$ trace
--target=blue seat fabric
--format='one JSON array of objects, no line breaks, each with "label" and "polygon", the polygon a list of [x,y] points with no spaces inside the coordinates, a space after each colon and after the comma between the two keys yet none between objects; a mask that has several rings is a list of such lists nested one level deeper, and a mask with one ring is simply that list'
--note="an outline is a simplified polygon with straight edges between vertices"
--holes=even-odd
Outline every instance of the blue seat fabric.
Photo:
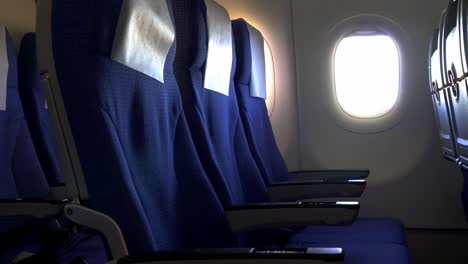
[{"label": "blue seat fabric", "polygon": [[[5,36],[0,36],[0,40],[5,37],[6,43],[8,64],[9,64],[7,79],[7,97],[6,111],[0,110],[0,168],[1,172],[0,177],[0,200],[33,199],[45,198],[49,190],[46,180],[35,152],[23,112],[21,102],[18,93],[18,77],[16,55],[12,40],[7,31]],[[29,220],[27,217],[0,217],[0,234],[19,227]]]},{"label": "blue seat fabric", "polygon": [[[203,164],[223,204],[227,208],[235,205],[253,202],[263,202],[268,201],[266,194],[266,188],[261,175],[250,152],[240,117],[236,99],[233,80],[230,86],[230,97],[203,88],[203,71],[207,53],[207,26],[206,8],[203,1],[177,1],[176,10],[176,21],[179,47],[175,67],[180,86],[185,111],[196,147]],[[252,245],[251,242],[262,241],[256,236],[261,236],[262,232],[254,234],[254,239],[239,237],[240,245]],[[382,251],[393,244],[382,244]],[[234,58],[232,73],[235,72],[236,62]],[[404,256],[400,258],[405,260],[406,250],[402,245]],[[276,241],[270,241],[270,245],[278,245]],[[265,236],[275,230],[265,231]],[[268,245],[263,241],[262,246]]]},{"label": "blue seat fabric", "polygon": [[411,263],[411,257],[407,247],[397,244],[383,244],[364,242],[358,243],[350,241],[340,242],[329,242],[313,243],[304,242],[297,243],[289,243],[288,246],[294,248],[321,247],[340,247],[345,250],[344,264],[370,264],[374,263],[385,264],[407,264]]},{"label": "blue seat fabric", "polygon": [[237,95],[239,106],[239,110],[245,130],[245,134],[248,140],[250,149],[258,167],[261,171],[265,181],[268,184],[278,182],[289,181],[288,173],[288,169],[276,143],[269,117],[268,110],[264,99],[250,96],[250,82],[252,63],[250,48],[250,38],[246,22],[241,19],[232,21],[232,26],[236,47],[237,63],[237,67],[235,75],[235,91]]},{"label": "blue seat fabric", "polygon": [[[178,46],[175,64],[175,70],[183,103],[184,111],[188,121],[192,138],[203,166],[224,208],[228,208],[249,203],[261,203],[269,201],[265,185],[253,158],[248,150],[248,144],[239,114],[233,82],[231,81],[229,89],[230,96],[208,90],[203,87],[205,62],[207,55],[207,43],[208,39],[206,7],[203,1],[193,1],[175,0],[176,35]],[[276,230],[265,230],[238,235],[237,240],[239,246],[254,246],[259,244],[267,246],[281,245],[284,241],[288,231]],[[235,69],[235,54],[233,49],[233,69]],[[232,71],[231,80],[234,76],[234,71]]]},{"label": "blue seat fabric", "polygon": [[[7,31],[5,36],[0,36],[1,42],[5,38],[6,43],[8,64],[7,87],[7,92],[6,96],[7,100],[6,111],[0,111],[0,200],[33,199],[40,199],[45,197],[49,190],[46,180],[36,155],[35,151],[24,116],[21,102],[18,93],[18,76],[16,54],[11,37]],[[10,216],[0,218],[0,234],[12,231],[22,227],[32,220],[28,217],[20,217]],[[3,254],[5,255],[15,251],[24,249],[24,246],[10,245],[13,247]],[[32,243],[27,243],[24,240],[24,245],[28,244],[27,248],[36,247],[40,247],[42,244]],[[0,259],[0,263],[7,263],[6,259],[3,255]]]},{"label": "blue seat fabric", "polygon": [[35,38],[34,33],[28,33],[23,38],[18,58],[19,92],[23,106],[26,119],[29,127],[36,151],[46,177],[50,186],[56,186],[63,185],[64,181],[59,162],[57,151],[55,147],[50,126],[50,122],[43,89],[39,79],[39,72],[37,64]]},{"label": "blue seat fabric", "polygon": [[231,246],[233,241],[222,207],[203,170],[192,142],[184,114],[177,85],[173,72],[173,65],[176,43],[171,47],[164,68],[164,84],[142,73],[111,60],[110,56],[116,27],[123,0],[102,1],[84,0],[53,1],[52,18],[52,35],[57,73],[67,113],[90,193],[90,206],[112,217],[120,225],[131,255],[150,253],[160,250]]},{"label": "blue seat fabric", "polygon": [[[132,254],[150,253],[155,251],[203,247],[219,247],[235,245],[224,215],[223,207],[250,202],[268,201],[264,183],[250,153],[238,112],[233,82],[230,87],[231,97],[226,97],[204,90],[201,85],[203,64],[206,56],[206,20],[203,3],[199,1],[177,1],[175,7],[176,19],[194,19],[189,22],[202,37],[197,37],[195,54],[188,51],[187,56],[197,55],[188,69],[175,67],[188,77],[176,81],[172,67],[174,60],[176,43],[171,49],[166,61],[163,84],[141,73],[115,62],[109,58],[122,1],[62,0],[53,2],[52,29],[55,61],[61,90],[91,196],[90,205],[114,218],[121,227]],[[187,41],[183,46],[190,46],[191,38],[177,25],[177,34]],[[184,99],[182,104],[179,93],[178,82]],[[226,132],[222,136],[212,132]],[[191,139],[200,139],[194,145]],[[184,112],[188,115],[188,126]],[[196,8],[188,10],[188,6]]]},{"label": "blue seat fabric", "polygon": [[[192,135],[193,140],[197,148],[198,154],[207,174],[214,186],[221,201],[226,208],[251,202],[267,202],[268,198],[265,186],[260,173],[248,149],[248,143],[245,137],[241,120],[239,115],[233,82],[230,83],[229,92],[231,96],[226,96],[222,94],[208,90],[203,87],[205,61],[207,56],[207,43],[208,39],[206,9],[203,1],[175,1],[180,5],[176,14],[177,39],[179,44],[175,66],[185,111]],[[233,69],[235,69],[235,54],[233,49]]]},{"label": "blue seat fabric", "polygon": [[6,111],[0,111],[0,167],[2,171],[0,189],[0,199],[18,199],[16,198],[29,199],[42,198],[46,196],[49,190],[48,185],[36,154],[24,115],[18,91],[18,82],[16,54],[12,41],[8,33],[6,33],[6,42],[9,65],[7,81],[7,100]]},{"label": "blue seat fabric", "polygon": [[[250,81],[252,69],[252,65],[250,49],[250,39],[246,21],[242,19],[237,19],[232,24],[234,37],[236,46],[237,64],[235,78],[236,92],[238,100],[240,114],[244,125],[246,137],[248,138],[250,149],[264,177],[265,181],[269,183],[277,181],[288,181],[288,176],[287,168],[276,144],[265,101],[265,99],[250,96]],[[304,237],[315,236],[321,233],[327,234],[325,237],[337,240],[342,240],[357,236],[359,237],[364,234],[368,240],[402,244],[406,244],[403,226],[399,221],[388,219],[358,219],[353,225],[336,227],[330,226],[315,226],[309,227],[302,231],[297,237]]]},{"label": "blue seat fabric", "polygon": [[[409,263],[409,258],[403,226],[399,221],[391,219],[359,219],[349,226],[310,226],[290,236],[287,247],[304,247],[327,246],[344,247],[346,254],[344,263]],[[239,110],[252,153],[264,177],[266,182],[285,181],[289,180],[286,165],[277,147],[264,99],[250,96],[250,85],[249,87],[252,64],[250,50],[250,39],[246,21],[240,19],[233,21],[233,32],[236,45],[237,65],[235,78],[236,90],[239,106]]]},{"label": "blue seat fabric", "polygon": [[[0,156],[0,167],[2,172],[0,179],[0,200],[15,200],[20,198],[24,200],[37,200],[44,199],[49,191],[49,185],[43,171],[34,147],[30,132],[23,111],[23,106],[18,92],[19,86],[18,76],[24,77],[18,70],[16,55],[11,38],[7,32],[6,43],[9,66],[7,84],[7,104],[6,111],[0,111]],[[48,244],[45,238],[49,235],[48,231],[53,232],[59,231],[48,224],[54,223],[53,219],[35,219],[31,217],[11,217],[0,217],[0,235],[17,230],[30,230],[31,232],[19,237],[15,237],[5,252],[0,252],[0,263],[11,263],[22,252],[38,253],[48,248]],[[87,248],[71,253],[67,250],[60,253],[57,263],[67,263],[79,256],[83,256],[87,260],[97,260],[89,263],[103,263],[106,259],[102,244],[100,251],[89,251],[91,245],[97,246],[101,241],[91,237],[88,242],[80,244],[76,249]],[[68,244],[68,240],[64,239],[63,246]],[[68,245],[69,250],[76,247]]]}]

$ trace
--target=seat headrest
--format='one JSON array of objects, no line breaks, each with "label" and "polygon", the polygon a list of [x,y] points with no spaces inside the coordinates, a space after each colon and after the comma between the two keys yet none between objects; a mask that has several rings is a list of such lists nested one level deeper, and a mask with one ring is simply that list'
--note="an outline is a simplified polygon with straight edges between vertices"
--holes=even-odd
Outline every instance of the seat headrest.
[{"label": "seat headrest", "polygon": [[7,32],[5,27],[2,25],[0,25],[0,111],[6,111],[7,101],[7,88],[8,74],[9,66],[7,46],[6,36]]},{"label": "seat headrest", "polygon": [[266,77],[265,55],[264,46],[264,39],[260,31],[248,23],[246,23],[249,34],[250,41],[251,59],[251,67],[250,90],[250,96],[265,99],[267,98]]},{"label": "seat headrest", "polygon": [[231,23],[229,15],[225,8],[220,5],[213,0],[205,0],[208,32],[208,52],[206,61],[204,81],[204,88],[229,96],[229,90],[231,78],[231,74],[233,59],[233,48]]},{"label": "seat headrest", "polygon": [[175,31],[171,16],[166,0],[124,0],[115,34],[113,45],[111,58],[116,61],[126,66],[143,73],[163,83],[164,83],[164,68],[167,57],[175,38]]}]

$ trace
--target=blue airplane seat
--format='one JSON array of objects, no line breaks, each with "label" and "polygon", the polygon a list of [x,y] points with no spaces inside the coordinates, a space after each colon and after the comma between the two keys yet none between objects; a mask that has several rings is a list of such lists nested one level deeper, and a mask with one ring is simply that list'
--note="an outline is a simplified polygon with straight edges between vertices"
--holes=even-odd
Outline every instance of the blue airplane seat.
[{"label": "blue airplane seat", "polygon": [[221,206],[199,162],[195,148],[191,140],[172,66],[176,50],[172,18],[171,1],[116,0],[108,1],[80,0],[52,0],[52,38],[54,61],[64,105],[90,194],[89,207],[113,217],[122,230],[130,255],[150,254],[162,250],[232,246],[233,240]]},{"label": "blue airplane seat", "polygon": [[38,199],[46,197],[49,190],[48,185],[36,155],[35,151],[23,112],[22,106],[18,92],[18,83],[16,53],[10,37],[5,27],[0,26],[0,90],[0,146],[2,146],[0,152],[0,167],[2,171],[0,189],[0,199],[5,200],[14,200],[19,198],[26,199]]},{"label": "blue airplane seat", "polygon": [[[207,10],[204,1],[194,1],[191,7],[183,8],[176,16],[177,36],[179,45],[176,59],[175,68],[185,112],[193,139],[201,161],[223,204],[228,207],[253,202],[260,203],[269,201],[265,185],[261,175],[250,152],[239,113],[234,88],[233,78],[236,61],[234,48],[230,32],[225,36],[230,39],[223,45],[230,45],[227,49],[223,47],[217,54],[213,52],[210,57],[208,49]],[[205,73],[209,69],[215,76],[208,81]],[[189,22],[192,27],[182,27]]]},{"label": "blue airplane seat", "polygon": [[430,68],[430,75],[431,89],[433,104],[436,115],[436,119],[439,131],[439,134],[441,142],[442,155],[447,159],[453,161],[457,160],[456,153],[452,135],[451,121],[449,119],[449,110],[447,92],[442,84],[440,52],[438,41],[439,41],[439,30],[437,29],[434,34],[433,40],[431,44],[431,50],[429,62]]},{"label": "blue airplane seat", "polygon": [[[23,111],[23,106],[18,92],[19,86],[18,73],[16,54],[11,38],[4,27],[0,27],[0,128],[0,144],[3,148],[0,152],[0,165],[2,169],[0,189],[0,200],[14,200],[19,199],[23,201],[34,200],[46,200],[49,190],[49,185],[42,169],[40,161],[37,156],[31,136]],[[51,225],[54,221],[53,219],[35,219],[31,217],[18,217],[13,216],[0,218],[0,231],[3,240],[9,232],[14,231],[14,236],[7,235],[11,239],[0,241],[0,263],[11,263],[20,253],[25,252],[36,254],[48,249],[49,245],[47,239],[53,237],[52,233],[58,231],[55,226]],[[78,256],[67,252],[62,252],[61,258],[72,260]],[[77,249],[90,245],[89,241],[77,247]],[[95,253],[88,259],[95,259]],[[64,240],[63,246],[67,245],[68,241]],[[87,251],[82,249],[80,255]],[[68,263],[66,262],[59,261],[59,263]]]},{"label": "blue airplane seat", "polygon": [[[250,151],[238,108],[233,79],[236,66],[236,57],[234,42],[230,48],[231,35],[229,19],[227,29],[222,12],[217,4],[210,0],[188,1],[175,1],[186,8],[176,9],[176,17],[177,39],[179,43],[175,66],[185,112],[199,156],[226,210],[240,204],[269,202],[264,182],[261,174]],[[409,263],[406,246],[391,242],[369,241],[369,244],[379,244],[378,248],[384,252],[392,251],[395,247],[402,250],[387,259],[392,263]],[[256,233],[248,233],[239,237],[240,246],[261,242],[261,246],[277,246],[284,242],[261,240],[262,235],[266,237],[280,230],[269,229]],[[359,241],[347,241],[345,233],[342,239],[329,243],[339,247],[343,245],[359,244]],[[358,263],[373,263],[382,258],[378,252],[368,258],[363,258]],[[312,236],[305,240],[300,242],[289,241],[288,246],[294,247],[294,243],[301,243],[306,246],[316,239]],[[355,263],[351,254],[356,254],[355,258],[359,259],[358,253],[348,252],[345,256],[345,263]],[[217,33],[225,36],[209,37],[210,31],[220,30]],[[367,244],[363,244],[361,248],[360,254],[365,254]],[[289,239],[294,238],[294,227],[289,234]],[[218,46],[212,45],[215,39],[222,44]],[[317,241],[314,245],[327,244],[322,241]],[[207,77],[208,72],[214,76]]]},{"label": "blue airplane seat", "polygon": [[443,72],[443,63],[442,50],[443,52],[442,39],[443,29],[445,18],[445,10],[441,16],[441,20],[440,27],[434,33],[431,41],[431,45],[429,57],[431,91],[433,100],[433,104],[436,115],[437,125],[438,123],[440,141],[441,141],[442,154],[447,160],[456,161],[458,157],[453,135],[453,126],[451,118],[452,110],[450,96],[449,92],[446,88],[445,79]]},{"label": "blue airplane seat", "polygon": [[[213,7],[214,1],[191,1],[191,7],[176,9],[176,21],[178,42],[182,49],[178,50],[178,57],[175,64],[176,71],[180,86],[185,111],[197,150],[206,170],[208,176],[215,187],[225,208],[235,207],[240,202],[244,204],[269,201],[265,196],[266,192],[262,177],[251,155],[240,118],[234,87],[233,78],[236,61],[234,50],[224,49],[227,44],[223,41],[222,49],[215,51],[211,58],[216,65],[210,65],[210,52],[214,52],[212,48],[208,47],[212,40],[208,40],[208,28],[215,23],[209,21],[207,10],[219,7]],[[212,81],[203,74],[211,70],[215,72],[215,76],[220,79]],[[401,245],[394,244],[390,242],[381,244],[382,248],[405,247]],[[241,238],[240,243],[250,243],[260,241],[256,236],[253,240]],[[254,235],[263,235],[278,230],[266,230]],[[345,244],[344,234],[343,241],[338,241],[337,244]],[[228,64],[228,72],[216,72],[225,70]],[[182,5],[190,5],[186,2],[181,0]],[[275,245],[277,241],[270,241],[271,245]],[[230,58],[229,53],[233,53],[233,59]],[[225,32],[226,28],[222,27],[221,31]],[[222,79],[227,76],[227,81]],[[365,245],[361,248],[365,250]],[[228,30],[228,34],[232,33]]]},{"label": "blue airplane seat", "polygon": [[42,168],[50,186],[59,186],[64,184],[64,180],[59,161],[57,151],[52,137],[50,125],[49,115],[43,89],[40,83],[36,56],[35,33],[28,33],[23,38],[18,56],[19,78],[19,91],[23,105],[25,116],[28,124],[38,157],[41,163]]},{"label": "blue airplane seat", "polygon": [[[245,130],[253,154],[260,166],[274,176],[277,171],[287,174],[286,166],[277,147],[268,114],[265,99],[258,95],[266,95],[266,87],[253,91],[251,87],[252,83],[251,78],[257,72],[253,69],[250,36],[251,30],[256,30],[243,19],[239,19],[232,22],[235,42],[236,44],[237,64],[235,81],[240,113],[245,126]],[[358,219],[350,226],[311,226],[291,237],[288,244],[289,247],[300,247],[316,245],[336,246],[336,241],[345,240],[339,244],[345,247],[346,251],[351,257],[346,259],[347,263],[359,263],[369,255],[360,253],[363,246],[367,247],[375,242],[380,243],[396,243],[388,249],[383,250],[377,246],[372,249],[373,256],[368,257],[371,259],[376,257],[386,259],[388,254],[401,259],[396,262],[404,262],[409,259],[403,225],[398,220],[388,219]],[[269,177],[273,179],[281,179],[281,177]],[[259,49],[262,53],[264,49]]]},{"label": "blue airplane seat", "polygon": [[[253,93],[262,93],[251,96],[251,85],[253,86],[251,79],[252,73],[252,54],[248,29],[249,25],[242,19],[237,19],[232,22],[232,27],[236,49],[237,65],[235,76],[235,89],[239,106],[239,110],[251,151],[255,159],[256,163],[260,169],[265,180],[268,183],[289,181],[288,170],[287,166],[277,146],[265,101],[266,97],[262,99],[264,91],[259,89]],[[265,77],[261,75],[259,78]]]},{"label": "blue airplane seat", "polygon": [[[252,153],[260,168],[269,175],[274,175],[280,173],[284,174],[281,178],[287,177],[287,170],[285,164],[277,147],[267,110],[265,98],[257,96],[261,94],[266,95],[266,87],[257,87],[256,91],[252,91],[251,86],[251,77],[257,71],[253,70],[250,31],[256,30],[243,19],[239,19],[232,22],[234,38],[236,46],[237,62],[235,81],[237,97],[239,105],[239,110],[244,126],[246,135],[249,140],[249,145]],[[403,225],[398,220],[386,219],[359,219],[349,226],[311,226],[301,232],[296,238],[310,236],[318,239],[339,240],[351,240],[358,241],[359,239],[372,240],[405,245],[406,242]],[[272,176],[271,179],[277,179],[281,177]],[[251,96],[256,92],[256,96]],[[265,58],[259,57],[260,60]],[[260,49],[262,53],[264,49]]]},{"label": "blue airplane seat", "polygon": [[[277,182],[286,182],[291,180],[290,173],[276,143],[265,102],[266,96],[266,91],[251,89],[252,82],[251,75],[252,61],[243,50],[249,48],[248,54],[251,54],[248,40],[249,36],[248,29],[243,27],[243,19],[233,20],[233,30],[237,48],[241,48],[242,52],[237,52],[237,68],[235,78],[236,92],[238,96],[241,117],[252,154],[259,168],[266,183],[269,184]],[[353,174],[353,171],[339,170],[335,170],[333,178],[342,179],[361,179],[367,177],[366,173],[359,175]],[[256,80],[257,83],[266,81],[263,75]],[[311,171],[303,171],[302,173],[306,174]],[[321,179],[319,175],[315,175],[317,179]],[[292,172],[293,175],[302,172]],[[257,94],[252,96],[250,91]],[[244,89],[238,88],[241,84]],[[263,43],[258,47],[263,48]],[[313,179],[314,175],[309,178]]]},{"label": "blue airplane seat", "polygon": [[[52,139],[52,135],[49,126],[49,121],[44,92],[40,83],[36,56],[35,39],[35,33],[28,33],[23,38],[20,49],[18,61],[18,88],[20,97],[24,112],[32,139],[38,148],[45,147],[43,152],[37,151],[37,157],[48,181],[46,186],[53,187],[59,186],[64,184]],[[83,233],[73,233],[59,238],[67,230],[54,225],[55,219],[45,219],[22,223],[25,230],[44,229],[39,233],[32,233],[19,242],[20,243],[1,258],[4,259],[12,259],[27,248],[28,250],[38,254],[47,250],[52,250],[57,251],[52,253],[58,263],[69,263],[79,257],[81,257],[91,263],[98,263],[103,262],[107,259],[105,247],[99,235]],[[54,241],[48,239],[47,237],[55,237]],[[30,179],[34,180],[34,175],[29,175]],[[9,222],[14,223],[14,219]]]},{"label": "blue airplane seat", "polygon": [[[18,93],[18,83],[16,53],[10,36],[5,27],[0,25],[0,147],[0,167],[1,171],[0,180],[0,200],[33,199],[40,199],[47,196],[49,189],[34,149],[23,113],[22,107]],[[2,217],[0,220],[0,232],[5,232],[19,226],[23,225],[28,219],[13,217]]]},{"label": "blue airplane seat", "polygon": [[[18,83],[16,53],[10,35],[4,26],[0,25],[0,147],[0,200],[9,201],[20,199],[30,200],[35,199],[42,199],[46,197],[49,191],[48,185],[43,173],[35,152],[23,112],[21,102],[18,93]],[[23,241],[10,241],[0,240],[0,262],[6,262],[10,259],[6,256],[22,250],[35,251],[42,249],[43,244],[38,241],[30,241],[34,235],[24,237]],[[0,218],[0,234],[5,234],[14,230],[22,228],[30,223],[32,219],[28,217],[5,216]]]},{"label": "blue airplane seat", "polygon": [[464,0],[450,1],[447,10],[447,15],[444,26],[446,32],[444,40],[445,42],[445,52],[446,58],[445,63],[446,75],[449,80],[450,86],[447,90],[447,93],[451,93],[454,113],[453,118],[455,119],[454,134],[456,145],[458,149],[458,165],[460,165],[464,179],[463,190],[461,196],[466,216],[468,222],[468,145],[467,141],[468,137],[468,122],[466,122],[468,107],[467,91],[468,85],[467,75],[468,69],[468,40],[467,38],[468,28],[467,24],[468,20],[468,1]]},{"label": "blue airplane seat", "polygon": [[[179,250],[195,248],[213,248],[228,247],[237,244],[227,223],[223,208],[201,166],[197,153],[190,136],[173,70],[173,64],[176,47],[171,12],[171,1],[139,0],[112,0],[105,1],[83,0],[44,0],[39,13],[40,48],[46,48],[53,53],[53,61],[40,60],[40,64],[53,80],[57,77],[59,85],[54,84],[50,89],[61,94],[56,100],[63,100],[65,111],[87,182],[90,198],[87,205],[113,218],[120,225],[130,256],[149,255],[166,250]],[[51,4],[51,47],[45,40],[49,6],[43,3]],[[56,67],[43,66],[52,62]]]},{"label": "blue airplane seat", "polygon": [[[267,107],[265,101],[267,96],[266,91],[264,46],[263,39],[260,32],[242,19],[238,19],[232,22],[235,42],[237,49],[241,49],[237,54],[237,69],[235,75],[235,91],[238,98],[239,110],[241,118],[252,154],[260,171],[266,183],[271,184],[277,182],[287,182],[292,180],[286,164],[278,148],[270,121]],[[354,176],[353,171],[339,170],[334,172],[334,178],[357,180],[366,177],[362,175]],[[257,41],[259,45],[255,46],[250,46],[250,37],[249,29],[251,29],[262,39]],[[258,61],[260,60],[264,62],[253,68],[253,61]],[[361,193],[351,193],[354,197],[358,197]],[[317,175],[316,180],[323,179]],[[307,174],[308,170],[301,173]],[[314,176],[309,176],[312,181]],[[253,53],[250,49],[256,49]],[[252,74],[253,71],[258,74]],[[255,56],[255,60],[251,59]]]},{"label": "blue airplane seat", "polygon": [[[266,97],[266,86],[260,87],[256,91],[252,91],[251,86],[252,84],[251,79],[254,72],[252,61],[251,43],[250,31],[256,30],[243,19],[239,19],[232,22],[235,43],[236,45],[237,63],[235,82],[240,112],[244,126],[246,135],[249,140],[249,145],[253,155],[256,159],[257,163],[264,173],[272,176],[263,178],[278,179],[287,177],[287,169],[276,144],[264,97],[258,97],[259,93]],[[301,232],[301,237],[307,236],[322,237],[322,239],[344,239],[354,240],[357,238],[396,243],[406,245],[406,240],[403,226],[400,221],[391,219],[358,219],[350,226],[342,226],[338,227],[326,226],[319,226],[309,227],[305,230]],[[281,177],[274,177],[279,173],[284,175]],[[257,92],[256,96],[252,96],[252,92]],[[264,59],[260,56],[259,60]],[[264,49],[260,49],[262,53]]]}]

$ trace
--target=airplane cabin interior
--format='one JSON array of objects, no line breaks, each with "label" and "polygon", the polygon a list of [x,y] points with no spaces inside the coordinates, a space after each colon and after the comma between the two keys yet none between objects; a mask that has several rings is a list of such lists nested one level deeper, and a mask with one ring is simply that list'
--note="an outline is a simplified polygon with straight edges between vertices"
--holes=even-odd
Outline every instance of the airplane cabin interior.
[{"label": "airplane cabin interior", "polygon": [[1,0],[0,5],[0,264],[55,263],[59,264],[144,263],[167,264],[266,264],[411,264],[468,263],[468,0],[49,0]]}]

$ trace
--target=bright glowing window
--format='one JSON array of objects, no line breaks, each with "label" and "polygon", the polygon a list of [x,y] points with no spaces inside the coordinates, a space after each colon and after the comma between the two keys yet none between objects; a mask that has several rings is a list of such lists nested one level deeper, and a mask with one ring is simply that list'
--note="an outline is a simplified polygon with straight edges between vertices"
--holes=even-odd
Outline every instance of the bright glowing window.
[{"label": "bright glowing window", "polygon": [[343,38],[340,42],[336,50],[334,67],[335,77],[335,86],[338,103],[345,113],[357,118],[377,118],[383,116],[391,111],[395,105],[399,97],[400,75],[400,66],[398,49],[394,41],[389,36],[380,34],[356,34]]}]

